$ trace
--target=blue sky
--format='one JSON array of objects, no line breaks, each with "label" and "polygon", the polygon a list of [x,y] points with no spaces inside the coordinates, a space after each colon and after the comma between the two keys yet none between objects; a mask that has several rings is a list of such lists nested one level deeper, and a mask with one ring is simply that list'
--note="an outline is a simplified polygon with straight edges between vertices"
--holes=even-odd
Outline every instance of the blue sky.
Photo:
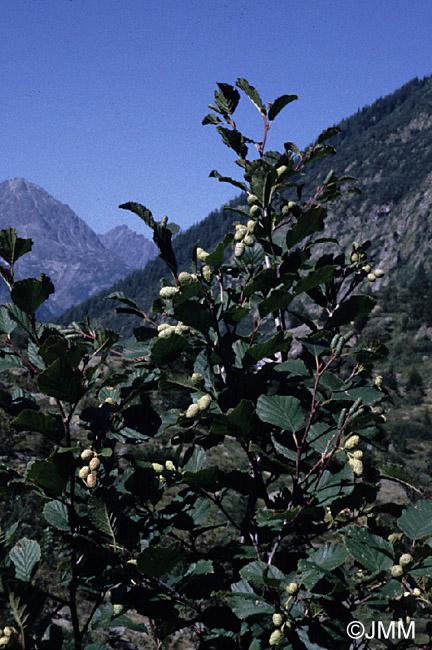
[{"label": "blue sky", "polygon": [[[232,155],[212,126],[200,126],[217,81],[231,83],[241,76],[257,87],[265,103],[285,93],[299,95],[299,100],[286,108],[274,122],[269,138],[269,148],[278,149],[287,139],[304,147],[326,128],[414,78],[432,74],[432,0],[256,0],[60,0],[1,0],[0,84],[0,181],[20,176],[39,185],[70,207],[98,233],[123,223],[147,235],[151,234],[137,218],[117,208],[119,203],[131,200],[146,204],[158,219],[165,214],[184,228],[202,219],[212,210],[235,196],[235,189],[207,176],[213,168],[226,175],[239,174]],[[238,125],[258,137],[261,133],[261,117],[245,97],[238,111]]]}]

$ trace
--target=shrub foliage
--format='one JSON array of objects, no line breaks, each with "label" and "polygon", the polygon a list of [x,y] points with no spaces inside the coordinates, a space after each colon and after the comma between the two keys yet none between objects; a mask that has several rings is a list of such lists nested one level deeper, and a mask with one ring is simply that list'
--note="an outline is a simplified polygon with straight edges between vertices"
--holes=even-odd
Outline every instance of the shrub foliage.
[{"label": "shrub foliage", "polygon": [[[384,391],[372,374],[373,363],[385,354],[385,348],[372,340],[359,347],[352,326],[372,310],[374,299],[361,293],[360,284],[375,280],[372,261],[367,260],[368,242],[356,243],[346,253],[325,236],[326,204],[339,198],[352,180],[329,173],[309,196],[303,194],[308,165],[335,152],[328,142],[338,129],[327,129],[306,152],[286,141],[282,152],[266,151],[266,138],[274,118],[297,96],[284,94],[268,105],[244,78],[234,85],[220,83],[204,124],[214,125],[222,140],[236,155],[243,180],[229,178],[214,170],[210,175],[247,193],[249,207],[238,209],[238,221],[213,251],[195,247],[189,270],[180,270],[171,244],[178,228],[164,217],[158,222],[147,207],[131,202],[119,206],[137,214],[149,227],[172,279],[165,281],[149,315],[124,294],[114,293],[119,313],[138,315],[142,320],[133,340],[122,341],[113,329],[93,329],[88,320],[65,327],[37,321],[36,311],[55,289],[47,276],[14,281],[14,266],[33,244],[11,228],[0,232],[1,274],[9,287],[11,300],[0,310],[0,370],[18,369],[28,375],[32,390],[1,388],[0,404],[12,420],[9,437],[27,431],[49,451],[21,466],[13,453],[0,470],[0,488],[5,499],[25,499],[32,492],[41,504],[35,516],[44,522],[38,540],[20,536],[18,520],[3,530],[0,538],[2,633],[0,647],[15,648],[94,650],[102,647],[98,634],[117,626],[141,635],[144,647],[169,648],[174,637],[203,650],[263,650],[273,646],[289,649],[328,650],[358,647],[346,631],[350,621],[428,619],[432,573],[432,501],[422,492],[410,507],[376,501],[380,476],[405,484],[414,493],[419,492],[408,474],[392,464],[374,468],[370,450],[378,441]],[[263,119],[262,139],[254,140],[239,132],[233,116],[242,93],[249,98]],[[70,643],[67,626],[59,625],[59,610],[70,616]],[[408,639],[399,647],[419,647]],[[47,580],[45,566],[56,576]]]}]

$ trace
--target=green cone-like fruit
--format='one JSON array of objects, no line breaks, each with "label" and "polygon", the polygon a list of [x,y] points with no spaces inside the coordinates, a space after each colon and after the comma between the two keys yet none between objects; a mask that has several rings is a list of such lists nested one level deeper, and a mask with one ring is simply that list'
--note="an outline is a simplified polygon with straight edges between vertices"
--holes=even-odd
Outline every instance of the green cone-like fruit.
[{"label": "green cone-like fruit", "polygon": [[89,488],[93,488],[96,486],[97,482],[97,478],[96,474],[92,473],[91,473],[87,476],[86,483]]},{"label": "green cone-like fruit", "polygon": [[209,253],[207,252],[203,249],[199,247],[198,247],[196,251],[197,259],[203,262],[207,262],[206,261],[209,256]]},{"label": "green cone-like fruit", "polygon": [[89,467],[92,472],[100,467],[101,463],[101,462],[98,457],[93,457],[95,458],[92,458],[89,464]]},{"label": "green cone-like fruit", "polygon": [[174,464],[171,460],[167,460],[165,463],[165,468],[170,471],[176,471],[176,468]]},{"label": "green cone-like fruit", "polygon": [[286,588],[287,593],[291,595],[295,594],[298,590],[298,584],[295,582],[291,582]]},{"label": "green cone-like fruit", "polygon": [[212,279],[212,271],[210,266],[208,265],[206,265],[202,267],[201,271],[203,278],[206,282],[210,283]]},{"label": "green cone-like fruit", "polygon": [[376,278],[379,278],[383,277],[385,273],[384,272],[382,269],[378,268],[379,269],[374,270],[374,274]]},{"label": "green cone-like fruit", "polygon": [[178,292],[178,288],[176,287],[170,286],[166,286],[161,288],[159,294],[161,299],[170,299],[174,297]]},{"label": "green cone-like fruit", "polygon": [[154,462],[153,464],[152,462],[152,467],[157,474],[161,474],[162,473],[164,469],[164,465]]},{"label": "green cone-like fruit", "polygon": [[284,165],[282,165],[276,169],[277,174],[279,178],[288,172],[288,167]]},{"label": "green cone-like fruit", "polygon": [[399,565],[394,565],[392,566],[391,566],[390,570],[392,577],[397,578],[402,576],[403,574],[403,567]]},{"label": "green cone-like fruit", "polygon": [[250,235],[246,235],[243,240],[243,242],[245,245],[250,247],[254,245],[255,242],[253,237]]},{"label": "green cone-like fruit", "polygon": [[376,280],[376,278],[375,273],[372,272],[367,274],[367,279],[371,282],[375,282]]},{"label": "green cone-like fruit", "polygon": [[282,633],[279,629],[275,629],[270,636],[269,640],[269,644],[270,646],[274,646],[278,644],[279,641],[282,637]]},{"label": "green cone-like fruit", "polygon": [[405,554],[402,554],[399,560],[399,565],[402,566],[406,566],[410,564],[413,560],[413,559],[412,555],[408,553],[403,553]]},{"label": "green cone-like fruit", "polygon": [[236,244],[234,250],[235,257],[239,258],[243,256],[245,249],[245,245],[243,242],[239,242],[237,243]]},{"label": "green cone-like fruit", "polygon": [[201,411],[207,410],[210,406],[212,399],[210,395],[206,394],[207,395],[203,395],[198,401],[197,404],[199,408],[200,412]]},{"label": "green cone-like fruit", "polygon": [[257,196],[253,194],[249,194],[247,198],[247,201],[249,205],[259,204],[259,200]]},{"label": "green cone-like fruit", "polygon": [[413,596],[417,597],[417,598],[421,596],[421,590],[417,587],[413,589]]},{"label": "green cone-like fruit", "polygon": [[259,206],[257,205],[252,205],[250,208],[250,216],[256,218],[260,216],[261,214],[261,210]]},{"label": "green cone-like fruit", "polygon": [[284,619],[283,615],[280,613],[274,613],[272,617],[272,621],[275,627],[281,627],[283,623]]},{"label": "green cone-like fruit", "polygon": [[194,386],[198,387],[204,384],[204,378],[202,374],[197,372],[194,372],[191,377],[191,380]]},{"label": "green cone-like fruit", "polygon": [[356,458],[350,458],[349,461],[348,461],[352,469],[354,474],[357,476],[361,476],[363,473],[363,464],[361,460]]},{"label": "green cone-like fruit", "polygon": [[359,436],[357,434],[350,436],[345,442],[345,449],[352,449],[358,445],[360,440]]},{"label": "green cone-like fruit", "polygon": [[189,418],[193,418],[197,417],[200,411],[198,404],[190,404],[185,413],[185,417]]},{"label": "green cone-like fruit", "polygon": [[193,278],[191,274],[185,271],[183,271],[178,275],[178,279],[181,285],[182,284],[190,284],[193,280]]},{"label": "green cone-like fruit", "polygon": [[80,457],[84,462],[87,462],[93,458],[94,452],[90,449],[87,449],[83,450]]},{"label": "green cone-like fruit", "polygon": [[80,479],[84,480],[85,481],[90,473],[90,467],[88,466],[84,466],[82,467],[81,467],[78,474]]}]

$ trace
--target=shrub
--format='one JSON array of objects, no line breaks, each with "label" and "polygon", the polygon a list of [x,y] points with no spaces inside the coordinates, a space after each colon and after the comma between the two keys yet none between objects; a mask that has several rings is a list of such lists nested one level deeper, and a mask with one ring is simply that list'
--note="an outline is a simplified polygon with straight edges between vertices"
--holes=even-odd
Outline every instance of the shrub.
[{"label": "shrub", "polygon": [[[31,459],[23,472],[11,462],[0,470],[3,495],[24,495],[31,491],[40,498],[41,512],[58,554],[58,577],[46,588],[43,577],[44,559],[38,541],[17,535],[17,522],[1,534],[2,603],[8,614],[3,625],[13,626],[9,647],[61,649],[66,642],[55,615],[65,605],[70,613],[74,650],[93,649],[91,633],[120,626],[150,638],[153,648],[168,647],[173,634],[183,635],[189,646],[207,650],[227,649],[258,650],[269,647],[347,649],[353,645],[345,627],[354,619],[411,616],[421,607],[430,609],[432,505],[426,496],[411,508],[375,504],[379,475],[377,469],[362,460],[362,446],[373,444],[382,417],[377,408],[385,393],[371,381],[372,364],[386,352],[378,341],[355,347],[352,324],[372,311],[373,299],[358,292],[371,267],[366,264],[369,242],[355,242],[347,253],[325,238],[326,203],[340,198],[349,180],[330,172],[311,195],[303,196],[303,177],[311,163],[335,152],[327,141],[338,129],[328,129],[304,152],[288,141],[281,153],[265,150],[267,133],[279,112],[297,97],[285,94],[265,106],[255,88],[242,78],[235,85],[218,84],[212,111],[202,123],[215,125],[224,143],[234,151],[245,178],[237,181],[212,170],[211,176],[234,185],[249,196],[248,206],[238,206],[239,221],[214,250],[194,249],[190,269],[179,269],[171,241],[178,228],[164,217],[158,222],[147,207],[131,202],[121,205],[145,221],[171,274],[149,314],[121,293],[108,296],[120,303],[118,311],[142,317],[133,341],[123,343],[111,328],[94,330],[88,321],[64,327],[36,321],[36,311],[54,290],[49,278],[14,280],[15,262],[31,248],[31,240],[19,238],[14,228],[0,232],[0,253],[7,264],[0,270],[10,289],[11,302],[1,308],[1,369],[24,366],[34,379],[34,391],[24,398],[4,389],[0,398],[16,432],[27,431],[50,442],[48,456]],[[238,130],[233,117],[241,91],[251,100],[263,118],[263,137],[251,141]],[[159,407],[154,394],[173,392],[185,396],[178,407]],[[412,479],[394,464],[381,467],[382,476],[410,484]],[[139,450],[169,436],[170,442],[153,460]],[[29,337],[26,351],[17,347],[11,336],[18,329]],[[410,552],[413,562],[395,571],[399,556]],[[296,341],[287,326],[294,319],[303,325]],[[110,373],[110,358],[121,356],[126,363]]]}]

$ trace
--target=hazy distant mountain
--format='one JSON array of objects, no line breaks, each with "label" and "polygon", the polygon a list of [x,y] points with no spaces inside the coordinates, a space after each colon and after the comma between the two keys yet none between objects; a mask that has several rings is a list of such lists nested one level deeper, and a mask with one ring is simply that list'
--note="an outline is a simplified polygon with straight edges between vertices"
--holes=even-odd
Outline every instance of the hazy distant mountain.
[{"label": "hazy distant mountain", "polygon": [[[20,237],[31,237],[34,242],[32,251],[17,262],[16,273],[18,278],[37,277],[42,272],[49,276],[55,285],[56,291],[44,305],[41,316],[45,318],[57,315],[70,306],[83,300],[129,274],[136,267],[143,266],[142,260],[147,253],[147,260],[155,254],[152,242],[146,242],[144,237],[136,234],[125,227],[117,228],[105,235],[99,236],[66,205],[56,200],[42,188],[21,178],[0,182],[0,229],[15,227]],[[7,300],[7,293],[2,286],[1,297]]]},{"label": "hazy distant mountain", "polygon": [[149,240],[145,237],[136,233],[124,225],[116,227],[104,234],[98,236],[103,245],[115,255],[121,258],[124,263],[131,269],[138,269],[143,268],[149,260],[154,258],[158,251],[156,246],[153,241]]}]

